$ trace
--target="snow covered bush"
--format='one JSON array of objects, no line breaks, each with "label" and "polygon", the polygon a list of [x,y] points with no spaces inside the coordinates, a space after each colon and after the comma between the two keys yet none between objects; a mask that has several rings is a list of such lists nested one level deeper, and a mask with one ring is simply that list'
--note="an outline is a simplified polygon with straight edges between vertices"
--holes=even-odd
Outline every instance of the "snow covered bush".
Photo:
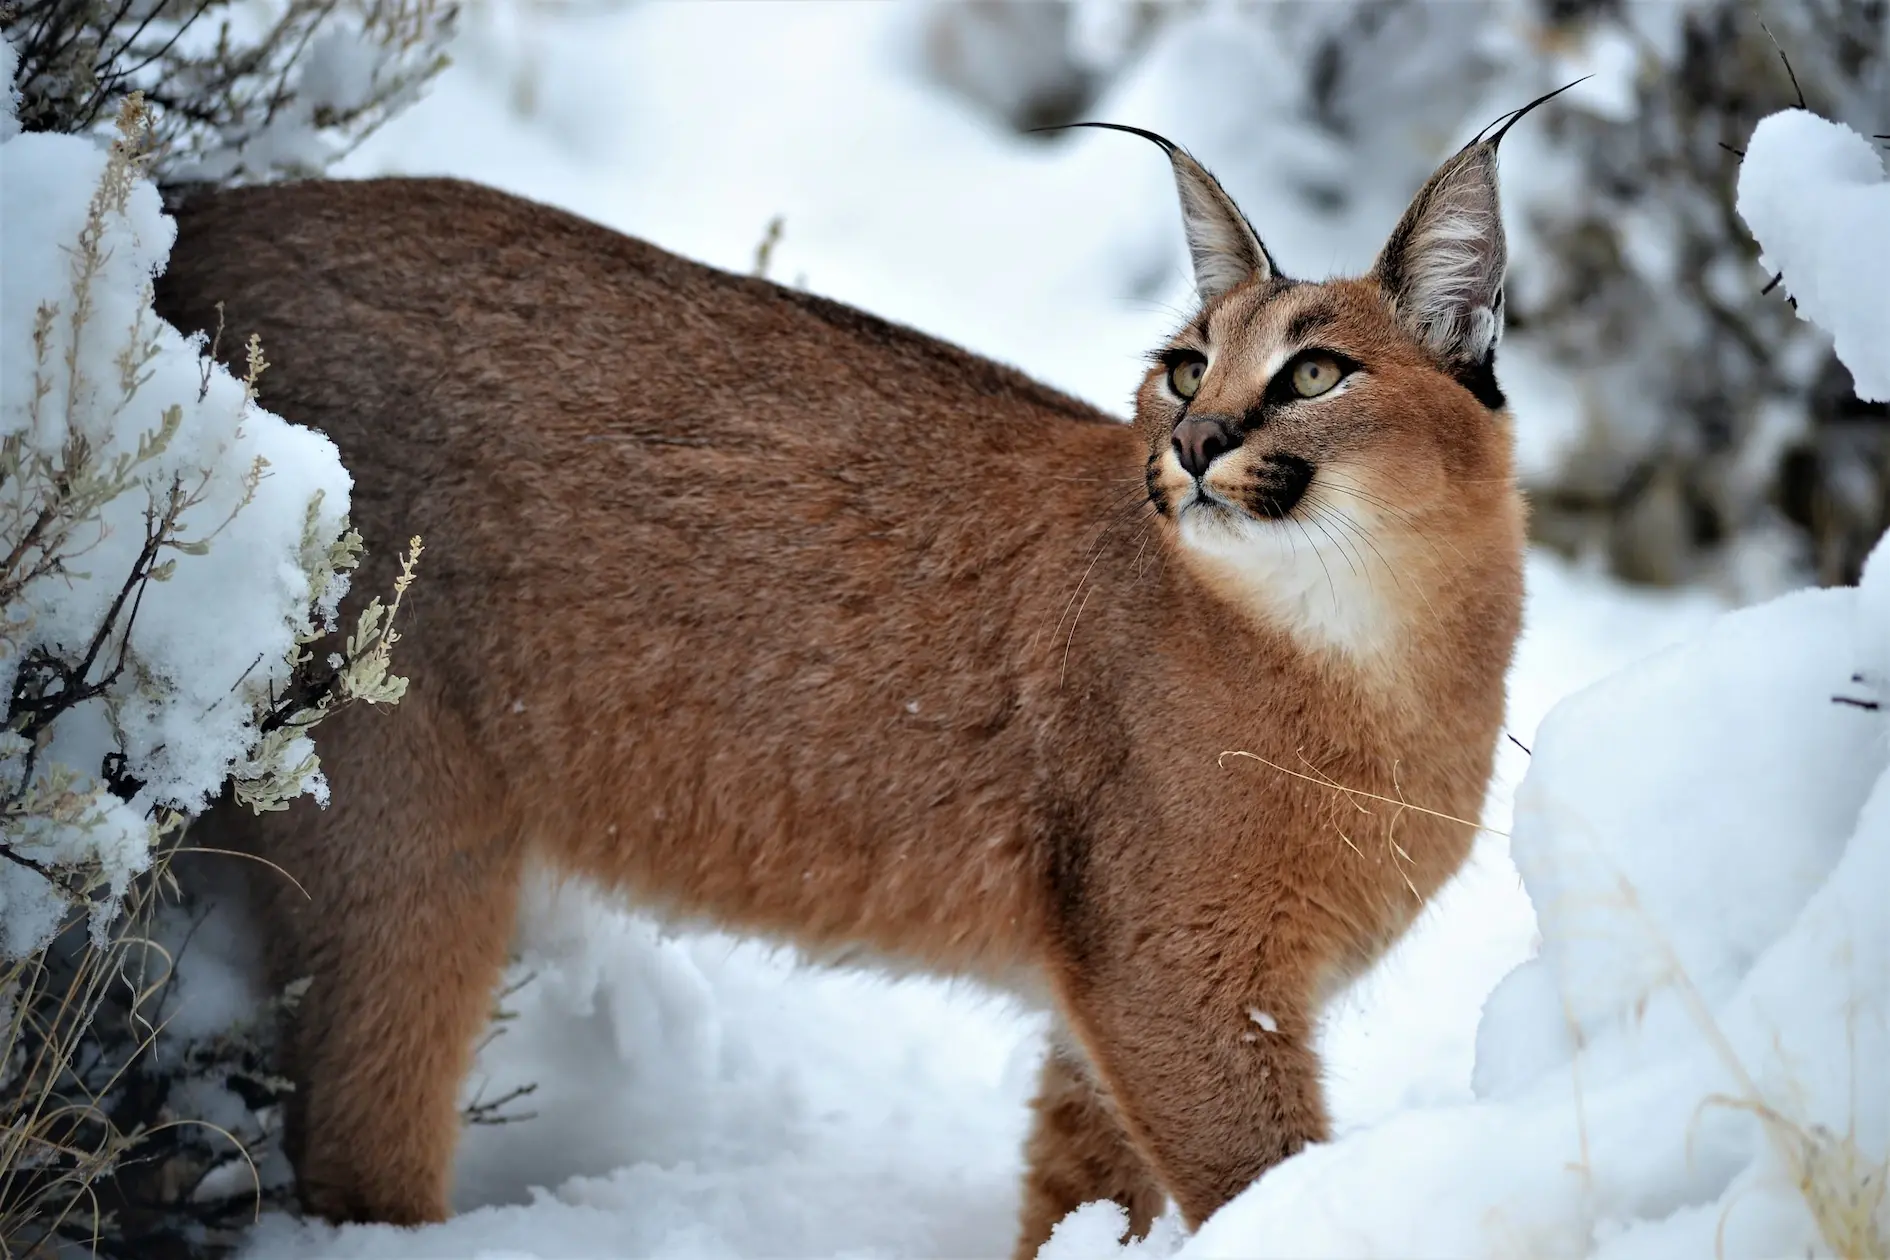
[{"label": "snow covered bush", "polygon": [[[85,139],[21,134],[4,142],[5,341],[0,346],[0,670],[10,682],[0,788],[4,788],[7,867],[0,869],[0,951],[15,957],[44,945],[69,908],[69,895],[88,896],[100,929],[111,919],[113,899],[143,867],[161,820],[203,807],[239,765],[245,779],[278,778],[287,792],[319,781],[279,768],[306,760],[307,742],[285,744],[266,764],[249,764],[259,722],[289,685],[298,645],[330,627],[355,545],[345,537],[349,482],[332,444],[255,406],[256,382],[267,366],[258,343],[248,345],[249,378],[235,378],[151,312],[151,278],[161,269],[173,230],[139,169],[140,121],[134,100],[123,113],[121,137],[107,152]],[[78,889],[47,877],[54,867],[94,872]]]},{"label": "snow covered bush", "polygon": [[84,132],[110,124],[126,95],[140,91],[151,115],[152,172],[162,184],[195,181],[226,183],[319,172],[415,96],[442,64],[456,11],[450,0],[270,0],[240,4],[227,0],[17,0],[0,11],[0,30],[19,54],[19,123],[25,131]]},{"label": "snow covered bush", "polygon": [[[350,482],[330,441],[259,408],[256,389],[269,365],[252,337],[241,378],[218,366],[215,347],[182,336],[153,313],[152,280],[163,268],[175,232],[145,171],[151,140],[141,97],[125,96],[109,148],[87,137],[21,132],[9,99],[0,102],[0,566],[0,678],[7,687],[0,746],[0,1239],[11,1249],[61,1233],[87,1189],[165,1108],[162,1090],[126,1110],[127,1068],[156,1032],[141,1001],[168,987],[157,951],[142,940],[185,821],[224,793],[259,811],[324,788],[310,732],[337,704],[398,701],[405,682],[389,672],[393,619],[420,546],[416,538],[389,608],[371,600],[338,652],[319,657],[315,642],[332,632],[361,543],[346,524]],[[12,82],[14,50],[0,40],[0,78]]]},{"label": "snow covered bush", "polygon": [[[1890,1255],[1890,655],[1890,536],[1873,551],[1858,587],[1800,592],[1725,616],[1700,639],[1660,654],[1560,703],[1540,727],[1516,807],[1510,850],[1538,916],[1540,948],[1489,995],[1479,1030],[1472,1102],[1411,1110],[1308,1151],[1276,1168],[1184,1242],[1170,1226],[1118,1253],[1135,1257],[1506,1256],[1641,1258]],[[1890,178],[1866,137],[1795,109],[1759,125],[1739,176],[1739,206],[1804,318],[1825,322],[1862,396],[1890,394]],[[1107,1255],[1127,1219],[1109,1204],[1074,1213],[1043,1251],[1044,1260]]]}]

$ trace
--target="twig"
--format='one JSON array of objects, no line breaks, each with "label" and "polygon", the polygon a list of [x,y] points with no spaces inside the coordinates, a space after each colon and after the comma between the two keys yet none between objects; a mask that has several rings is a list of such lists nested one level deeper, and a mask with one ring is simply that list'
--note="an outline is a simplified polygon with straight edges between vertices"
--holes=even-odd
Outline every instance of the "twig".
[{"label": "twig", "polygon": [[60,885],[60,881],[51,869],[19,854],[10,845],[0,844],[0,856],[40,876],[51,884]]},{"label": "twig", "polygon": [[1808,110],[1808,105],[1802,89],[1786,54],[1763,20],[1759,20],[1759,25],[1778,52],[1796,94],[1799,109]]},{"label": "twig", "polygon": [[501,1107],[534,1094],[539,1086],[535,1083],[528,1083],[517,1087],[490,1101],[482,1101],[477,1097],[463,1109],[462,1115],[467,1123],[479,1125],[502,1125],[536,1118],[537,1112],[526,1112],[508,1116],[498,1114]]}]

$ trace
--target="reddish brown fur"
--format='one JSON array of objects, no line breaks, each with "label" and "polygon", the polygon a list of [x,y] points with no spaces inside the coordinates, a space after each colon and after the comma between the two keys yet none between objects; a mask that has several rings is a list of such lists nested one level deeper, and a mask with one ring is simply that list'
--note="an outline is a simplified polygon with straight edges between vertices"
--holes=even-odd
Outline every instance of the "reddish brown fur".
[{"label": "reddish brown fur", "polygon": [[263,404],[331,435],[357,479],[352,512],[373,556],[356,589],[382,591],[408,534],[429,543],[399,654],[413,691],[392,713],[351,709],[320,733],[334,803],[256,820],[229,810],[209,821],[294,874],[309,897],[277,882],[268,905],[276,979],[314,976],[289,1035],[290,1141],[306,1207],[339,1220],[434,1221],[447,1213],[458,1088],[502,962],[526,860],[610,885],[639,903],[834,954],[856,948],[902,965],[980,978],[1055,1006],[1070,1035],[1045,1067],[1018,1254],[1031,1255],[1063,1212],[1091,1198],[1116,1197],[1144,1227],[1166,1191],[1196,1224],[1275,1162],[1327,1132],[1310,1036],[1322,997],[1380,953],[1468,853],[1471,828],[1345,795],[1224,752],[1230,749],[1465,819],[1479,813],[1520,606],[1522,531],[1506,417],[1487,411],[1415,349],[1373,281],[1240,288],[1210,309],[1220,340],[1210,384],[1233,407],[1258,386],[1239,346],[1301,307],[1333,315],[1327,343],[1368,365],[1371,380],[1266,441],[1307,444],[1396,512],[1378,526],[1375,592],[1397,622],[1382,651],[1357,657],[1294,634],[1233,576],[1180,546],[1173,521],[1140,505],[1145,459],[1166,452],[1176,406],[1152,371],[1131,428],[997,365],[835,304],[702,267],[553,210],[455,181],[293,184],[213,194],[187,206],[159,305],[179,326],[260,333],[272,359]]}]

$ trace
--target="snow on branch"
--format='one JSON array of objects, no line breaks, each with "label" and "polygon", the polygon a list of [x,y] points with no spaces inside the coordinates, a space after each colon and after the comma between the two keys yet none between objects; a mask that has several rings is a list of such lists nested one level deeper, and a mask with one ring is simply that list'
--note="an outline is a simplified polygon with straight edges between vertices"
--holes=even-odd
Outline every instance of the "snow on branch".
[{"label": "snow on branch", "polygon": [[450,0],[270,0],[242,5],[220,0],[22,0],[0,8],[0,30],[18,53],[19,123],[23,130],[77,133],[108,125],[130,93],[141,92],[149,113],[154,172],[162,183],[196,181],[226,183],[319,172],[410,101],[442,66],[457,10]]},{"label": "snow on branch", "polygon": [[1799,108],[1768,115],[1755,129],[1740,169],[1736,208],[1761,245],[1765,267],[1780,274],[1800,316],[1832,333],[1837,355],[1852,375],[1857,396],[1865,401],[1890,402],[1890,184],[1881,155],[1869,139],[1850,128]]}]

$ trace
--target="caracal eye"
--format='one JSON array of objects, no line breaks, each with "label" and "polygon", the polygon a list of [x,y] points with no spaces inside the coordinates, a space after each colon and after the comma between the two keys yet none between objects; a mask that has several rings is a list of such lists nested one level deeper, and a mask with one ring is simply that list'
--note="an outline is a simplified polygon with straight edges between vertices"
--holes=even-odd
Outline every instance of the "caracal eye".
[{"label": "caracal eye", "polygon": [[1314,398],[1329,392],[1338,382],[1343,374],[1338,362],[1329,355],[1314,354],[1304,358],[1294,369],[1291,380],[1295,393],[1304,398]]},{"label": "caracal eye", "polygon": [[1184,399],[1191,399],[1197,392],[1208,368],[1204,360],[1190,359],[1171,368],[1170,383],[1175,392]]}]

